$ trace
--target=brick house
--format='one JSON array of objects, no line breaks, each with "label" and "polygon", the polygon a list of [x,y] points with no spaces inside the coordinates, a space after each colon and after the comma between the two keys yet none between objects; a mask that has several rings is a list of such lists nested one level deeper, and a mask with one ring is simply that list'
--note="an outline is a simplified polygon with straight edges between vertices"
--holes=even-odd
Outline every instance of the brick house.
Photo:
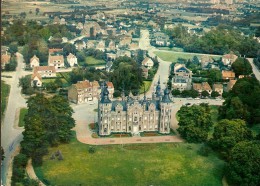
[{"label": "brick house", "polygon": [[[81,103],[85,103],[91,101],[99,99],[99,98],[101,91],[101,87],[99,83],[100,82],[95,81],[91,82],[88,80],[84,80],[86,81],[80,81],[75,84],[72,85],[68,90],[68,97],[69,101],[79,104]],[[114,88],[112,82],[107,82],[108,90],[111,94],[111,98],[113,98]]]}]

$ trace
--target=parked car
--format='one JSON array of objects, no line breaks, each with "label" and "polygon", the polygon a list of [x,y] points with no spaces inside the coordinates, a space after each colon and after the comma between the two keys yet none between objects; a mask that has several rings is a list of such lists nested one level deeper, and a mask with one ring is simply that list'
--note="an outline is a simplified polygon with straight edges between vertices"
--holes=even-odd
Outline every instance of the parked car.
[{"label": "parked car", "polygon": [[196,100],[200,100],[200,98],[198,96],[197,98],[193,98]]},{"label": "parked car", "polygon": [[187,99],[187,100],[191,100],[194,99],[190,97],[188,98]]},{"label": "parked car", "polygon": [[221,101],[221,99],[220,98],[216,98],[216,101]]},{"label": "parked car", "polygon": [[188,106],[192,104],[191,103],[187,103],[184,105]]}]

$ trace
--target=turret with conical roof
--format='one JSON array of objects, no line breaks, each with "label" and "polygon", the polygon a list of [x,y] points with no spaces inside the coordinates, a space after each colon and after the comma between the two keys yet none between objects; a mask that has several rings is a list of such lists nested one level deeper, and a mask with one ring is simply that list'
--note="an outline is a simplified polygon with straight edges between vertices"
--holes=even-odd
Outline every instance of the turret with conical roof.
[{"label": "turret with conical roof", "polygon": [[168,88],[167,87],[164,91],[164,96],[163,94],[162,101],[160,102],[165,103],[171,103],[172,101],[170,98],[169,93],[170,95],[170,92]]},{"label": "turret with conical roof", "polygon": [[101,94],[101,101],[99,102],[104,103],[111,103],[111,99],[110,101],[108,94],[109,96],[109,92],[107,88],[108,88],[106,84],[103,86],[103,88]]},{"label": "turret with conical roof", "polygon": [[160,78],[159,78],[156,88],[156,89],[155,93],[156,97],[160,97],[161,95],[161,89],[160,82]]}]

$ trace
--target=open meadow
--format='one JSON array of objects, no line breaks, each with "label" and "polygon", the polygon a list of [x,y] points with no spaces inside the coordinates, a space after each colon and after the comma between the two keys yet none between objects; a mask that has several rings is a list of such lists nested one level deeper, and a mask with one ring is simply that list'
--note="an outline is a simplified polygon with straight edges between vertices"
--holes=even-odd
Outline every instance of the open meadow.
[{"label": "open meadow", "polygon": [[[192,60],[193,57],[196,56],[200,59],[203,55],[207,55],[206,54],[194,53],[178,52],[170,51],[155,51],[154,53],[160,58],[165,61],[173,62],[177,62],[178,58],[180,58],[188,60],[188,59]],[[208,55],[214,59],[218,59],[222,57],[223,56],[213,55]]]},{"label": "open meadow", "polygon": [[[134,185],[160,185],[169,186],[174,184],[175,186],[206,185],[212,185],[216,186],[221,185],[222,173],[224,162],[220,160],[212,151],[207,158],[198,154],[201,145],[196,144],[178,143],[156,144],[139,144],[96,146],[91,147],[95,149],[95,153],[89,153],[90,146],[79,142],[74,138],[70,144],[65,144],[55,147],[49,149],[49,154],[44,157],[44,161],[42,167],[35,167],[36,173],[39,178],[48,185],[61,185],[65,186],[74,185],[86,185],[90,186],[99,185],[125,185],[129,186]],[[51,155],[58,150],[60,150],[63,156],[64,160],[50,159]]]}]

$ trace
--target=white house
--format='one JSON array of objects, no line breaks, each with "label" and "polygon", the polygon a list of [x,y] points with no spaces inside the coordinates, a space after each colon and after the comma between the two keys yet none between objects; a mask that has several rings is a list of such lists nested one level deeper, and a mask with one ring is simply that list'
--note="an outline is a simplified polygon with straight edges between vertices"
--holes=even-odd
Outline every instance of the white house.
[{"label": "white house", "polygon": [[151,69],[153,67],[154,63],[152,59],[148,57],[146,57],[142,62],[142,66],[144,66],[148,68],[149,69]]},{"label": "white house", "polygon": [[68,57],[67,55],[67,60],[70,66],[72,67],[76,64],[78,64],[77,61],[77,57],[71,53],[69,53]]},{"label": "white house", "polygon": [[32,68],[38,66],[40,66],[39,58],[35,55],[30,59],[30,67]]},{"label": "white house", "polygon": [[40,74],[36,72],[36,73],[33,74],[31,78],[31,85],[32,87],[36,86],[37,87],[41,87],[42,85],[42,79]]}]

